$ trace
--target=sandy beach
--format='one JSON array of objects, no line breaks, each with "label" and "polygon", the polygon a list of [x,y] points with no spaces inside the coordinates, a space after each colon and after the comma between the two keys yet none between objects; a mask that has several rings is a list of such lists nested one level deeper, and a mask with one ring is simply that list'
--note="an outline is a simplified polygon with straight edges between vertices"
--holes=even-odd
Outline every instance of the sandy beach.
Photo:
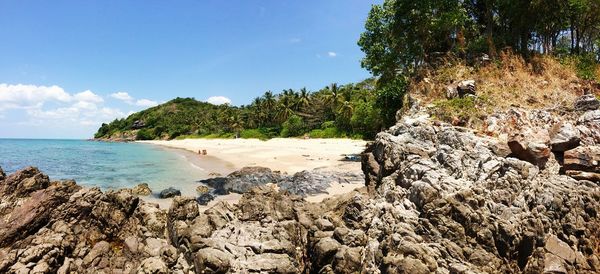
[{"label": "sandy beach", "polygon": [[[361,153],[367,145],[367,141],[346,139],[312,139],[276,138],[265,141],[254,139],[192,139],[161,141],[157,140],[139,142],[152,144],[170,148],[184,149],[195,154],[186,153],[189,161],[198,163],[205,162],[201,165],[207,172],[216,173],[223,175],[246,166],[258,166],[267,167],[275,171],[290,174],[305,170],[311,170],[317,168],[339,171],[361,171],[361,162],[343,161],[344,155]],[[333,195],[347,193],[365,184],[333,184],[328,190],[328,194],[323,194],[307,197],[309,202],[318,202]],[[209,207],[218,201],[224,200],[233,203],[238,201],[240,194],[219,196],[207,206]],[[205,149],[207,155],[199,154]],[[202,161],[206,159],[212,159],[212,161]],[[212,162],[207,167],[206,162]]]},{"label": "sandy beach", "polygon": [[360,163],[354,162],[341,161],[344,154],[360,154],[364,149],[367,141],[346,139],[307,139],[285,138],[276,138],[265,141],[254,139],[192,139],[161,141],[140,141],[142,142],[174,148],[184,149],[196,153],[205,149],[208,156],[217,158],[230,164],[233,169],[237,169],[247,166],[262,166],[290,174],[300,171],[323,167],[341,171],[360,170]]}]

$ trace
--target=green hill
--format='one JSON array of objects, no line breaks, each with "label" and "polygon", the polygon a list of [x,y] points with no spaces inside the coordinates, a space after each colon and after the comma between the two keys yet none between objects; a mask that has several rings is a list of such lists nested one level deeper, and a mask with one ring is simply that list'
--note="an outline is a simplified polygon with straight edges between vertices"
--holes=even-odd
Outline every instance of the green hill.
[{"label": "green hill", "polygon": [[379,106],[375,89],[375,79],[369,79],[357,84],[340,85],[334,84],[315,92],[302,89],[297,91],[290,89],[276,95],[269,91],[254,99],[252,103],[244,106],[214,105],[191,98],[177,98],[165,103],[131,115],[124,119],[118,119],[107,124],[103,124],[95,135],[95,139],[130,140],[170,139],[179,137],[228,138],[234,137],[266,139],[276,137],[291,137],[308,135],[313,138],[334,138],[338,137],[361,138],[371,138],[383,127],[390,114],[381,111],[384,107]]}]

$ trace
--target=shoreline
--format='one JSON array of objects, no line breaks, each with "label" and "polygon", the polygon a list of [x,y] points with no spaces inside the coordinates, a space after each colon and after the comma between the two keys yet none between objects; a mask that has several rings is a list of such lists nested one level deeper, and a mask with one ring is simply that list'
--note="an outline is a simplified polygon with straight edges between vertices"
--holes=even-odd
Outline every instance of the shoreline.
[{"label": "shoreline", "polygon": [[[361,162],[343,161],[343,154],[358,154],[362,152],[367,143],[366,141],[346,139],[316,139],[276,138],[265,141],[254,139],[192,139],[161,141],[135,141],[137,143],[154,145],[181,155],[191,164],[204,170],[210,179],[210,173],[216,173],[225,176],[234,171],[247,166],[260,166],[269,168],[274,171],[279,171],[283,174],[292,175],[297,172],[305,170],[312,170],[318,168],[341,172],[361,172]],[[334,196],[347,193],[364,186],[363,182],[346,184],[332,183],[325,193],[304,197],[307,201],[315,203]],[[205,206],[199,205],[202,212],[220,201],[226,201],[233,204],[237,203],[242,195],[233,193],[225,195],[219,195]],[[169,208],[173,198],[163,199],[153,196],[140,197],[149,202],[158,203],[161,208]],[[195,188],[199,183],[193,187],[194,192],[192,193],[182,191],[182,196],[188,196],[195,193]],[[207,149],[207,155],[198,154],[202,149]]]},{"label": "shoreline", "polygon": [[[260,166],[269,168],[274,171],[290,174],[305,170],[311,170],[317,168],[323,168],[331,170],[352,171],[360,170],[360,163],[348,161],[342,161],[344,154],[350,155],[362,153],[368,141],[348,139],[310,139],[288,138],[274,138],[266,141],[255,139],[197,139],[136,141],[136,143],[152,144],[164,147],[186,150],[201,157],[212,157],[231,164],[235,170],[248,166]],[[203,150],[207,150],[207,155],[197,154]]]}]

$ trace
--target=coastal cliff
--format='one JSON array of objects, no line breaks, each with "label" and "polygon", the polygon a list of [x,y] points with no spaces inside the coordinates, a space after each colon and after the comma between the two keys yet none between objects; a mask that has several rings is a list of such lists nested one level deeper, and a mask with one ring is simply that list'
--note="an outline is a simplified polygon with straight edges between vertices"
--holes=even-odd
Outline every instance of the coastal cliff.
[{"label": "coastal cliff", "polygon": [[[588,106],[560,114],[544,111],[513,109],[490,117],[487,134],[429,119],[426,110],[416,104],[392,127],[378,135],[362,156],[365,188],[315,204],[272,186],[264,185],[247,190],[238,204],[219,203],[203,212],[193,197],[176,197],[168,212],[141,200],[127,189],[103,192],[96,188],[81,188],[71,181],[52,182],[35,168],[28,168],[7,176],[0,171],[0,271],[15,273],[237,273],[243,272],[309,273],[597,273],[600,269],[600,187],[598,183],[598,154],[600,119],[596,102],[589,98],[579,98],[592,102]],[[511,131],[521,139],[489,137]]]}]

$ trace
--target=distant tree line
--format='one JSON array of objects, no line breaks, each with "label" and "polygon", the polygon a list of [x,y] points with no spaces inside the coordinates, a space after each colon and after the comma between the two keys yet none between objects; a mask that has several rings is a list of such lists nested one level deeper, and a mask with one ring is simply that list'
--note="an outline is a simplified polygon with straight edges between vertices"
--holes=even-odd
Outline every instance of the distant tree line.
[{"label": "distant tree line", "polygon": [[166,103],[131,115],[124,119],[117,119],[110,123],[102,125],[96,134],[95,138],[106,138],[135,130],[137,139],[170,139],[178,137],[190,137],[223,138],[236,137],[265,139],[275,137],[284,137],[307,136],[314,138],[334,138],[338,137],[371,138],[384,127],[385,104],[378,99],[374,78],[355,84],[339,85],[334,83],[313,93],[305,88],[297,90],[287,89],[278,94],[268,91],[256,98],[248,105],[237,106],[225,105],[214,105],[189,98],[177,98]]}]

